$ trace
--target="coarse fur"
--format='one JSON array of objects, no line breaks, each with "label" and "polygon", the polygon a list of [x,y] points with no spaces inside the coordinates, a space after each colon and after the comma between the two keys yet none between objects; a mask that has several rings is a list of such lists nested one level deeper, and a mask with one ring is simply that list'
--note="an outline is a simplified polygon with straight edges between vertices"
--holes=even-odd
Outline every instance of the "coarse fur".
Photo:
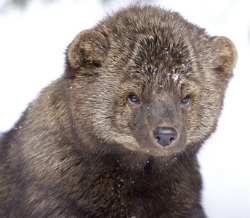
[{"label": "coarse fur", "polygon": [[[203,142],[208,138],[215,129],[222,108],[225,91],[237,59],[237,53],[233,43],[226,37],[211,37],[203,29],[186,21],[177,13],[150,6],[133,6],[121,10],[103,20],[92,29],[82,31],[68,47],[66,55],[66,66],[64,76],[45,88],[36,100],[31,103],[13,129],[3,135],[0,142],[0,217],[110,217],[202,218],[206,217],[200,202],[201,198],[200,193],[202,186],[196,155]],[[160,144],[160,136],[156,136],[156,129],[167,130],[174,134],[170,144]]]}]

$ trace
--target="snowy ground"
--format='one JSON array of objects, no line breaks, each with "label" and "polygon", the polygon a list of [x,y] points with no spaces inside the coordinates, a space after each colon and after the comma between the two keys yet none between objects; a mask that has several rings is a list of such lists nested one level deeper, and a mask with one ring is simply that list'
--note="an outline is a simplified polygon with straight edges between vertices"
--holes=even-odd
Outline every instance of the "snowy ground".
[{"label": "snowy ground", "polygon": [[[179,11],[186,18],[190,21],[206,28],[211,35],[224,35],[233,40],[237,48],[239,58],[235,72],[235,76],[231,82],[226,97],[224,110],[218,126],[218,130],[204,146],[200,154],[200,159],[204,181],[203,202],[209,218],[245,218],[250,217],[250,160],[249,156],[250,150],[250,141],[248,137],[250,129],[250,108],[249,104],[250,84],[249,62],[250,52],[250,21],[249,4],[247,0],[156,0],[153,4]],[[97,0],[87,1],[73,1],[59,0],[54,3],[44,5],[35,1],[25,11],[12,10],[0,14],[0,132],[8,130],[18,118],[28,103],[36,96],[38,92],[52,80],[56,79],[62,74],[64,66],[64,50],[78,32],[92,26],[107,13],[126,5],[130,2],[125,1],[109,4],[104,7]],[[2,1],[0,0],[0,8]]]}]

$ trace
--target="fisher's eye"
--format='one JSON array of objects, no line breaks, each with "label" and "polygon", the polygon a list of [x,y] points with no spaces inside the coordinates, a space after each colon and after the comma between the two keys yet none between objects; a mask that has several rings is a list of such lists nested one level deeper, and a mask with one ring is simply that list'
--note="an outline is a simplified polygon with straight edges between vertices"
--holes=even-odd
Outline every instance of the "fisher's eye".
[{"label": "fisher's eye", "polygon": [[185,97],[181,99],[181,104],[184,105],[188,105],[190,101],[191,98],[190,95],[189,95],[185,96]]},{"label": "fisher's eye", "polygon": [[135,105],[136,104],[140,104],[141,103],[139,97],[135,94],[134,93],[130,93],[127,98],[128,102],[129,103]]}]

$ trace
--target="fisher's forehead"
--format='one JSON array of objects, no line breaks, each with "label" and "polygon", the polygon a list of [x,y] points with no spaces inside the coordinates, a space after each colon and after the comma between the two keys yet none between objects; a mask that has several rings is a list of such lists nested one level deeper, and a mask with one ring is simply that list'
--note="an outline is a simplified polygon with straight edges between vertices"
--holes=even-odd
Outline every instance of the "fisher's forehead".
[{"label": "fisher's forehead", "polygon": [[140,40],[138,44],[134,49],[128,62],[126,67],[127,69],[124,76],[136,79],[136,78],[141,79],[145,77],[145,79],[161,79],[170,81],[177,83],[181,83],[181,79],[183,76],[188,77],[192,70],[192,64],[191,60],[187,46],[183,45],[178,45],[173,42],[169,42],[165,39],[163,42],[156,36],[149,36]]}]

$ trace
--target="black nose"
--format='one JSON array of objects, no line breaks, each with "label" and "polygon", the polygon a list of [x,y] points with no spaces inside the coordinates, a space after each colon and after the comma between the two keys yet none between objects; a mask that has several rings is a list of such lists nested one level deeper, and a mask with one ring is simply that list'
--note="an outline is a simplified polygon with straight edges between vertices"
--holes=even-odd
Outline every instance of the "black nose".
[{"label": "black nose", "polygon": [[156,139],[157,139],[158,144],[160,144],[160,145],[165,147],[166,146],[170,145],[177,137],[177,132],[174,128],[168,127],[158,127],[154,129],[153,133],[153,137]]}]

